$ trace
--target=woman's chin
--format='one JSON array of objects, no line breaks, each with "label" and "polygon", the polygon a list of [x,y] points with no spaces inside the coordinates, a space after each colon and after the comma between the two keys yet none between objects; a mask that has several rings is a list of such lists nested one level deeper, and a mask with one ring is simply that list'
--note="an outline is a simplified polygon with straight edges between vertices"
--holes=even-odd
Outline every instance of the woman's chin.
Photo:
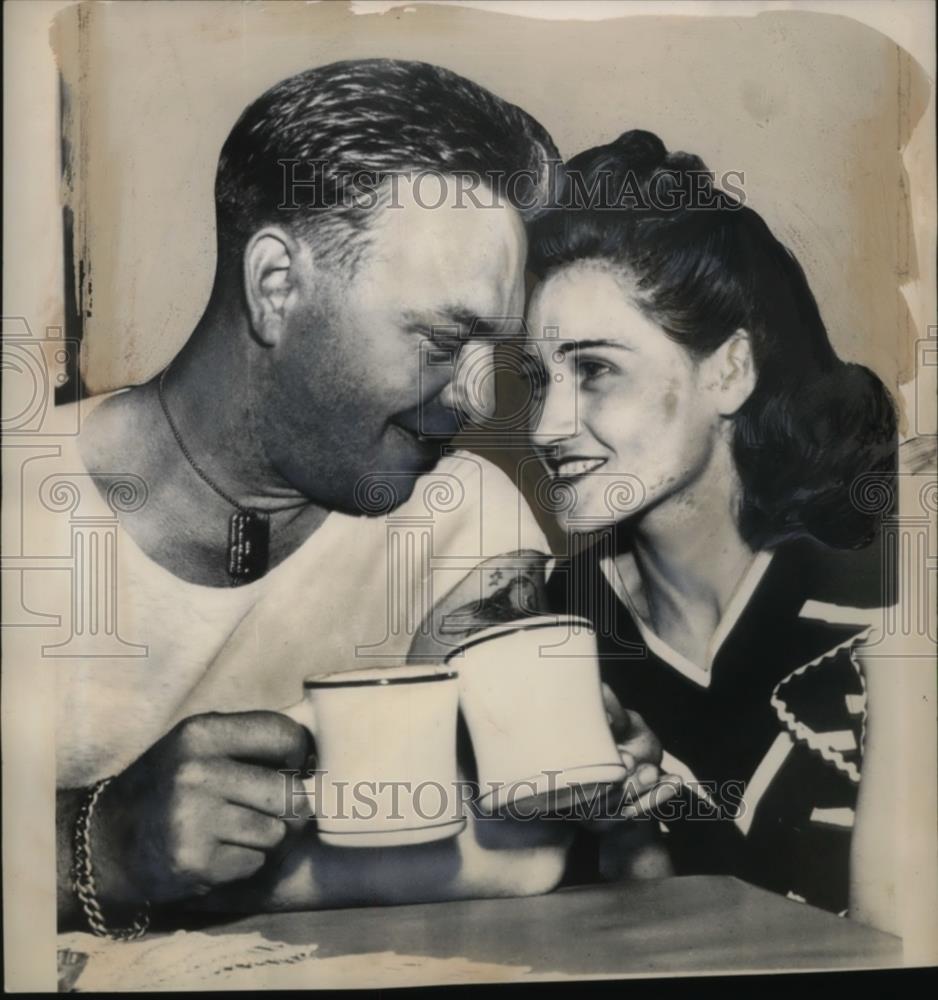
[{"label": "woman's chin", "polygon": [[616,522],[616,518],[607,510],[599,511],[586,506],[582,507],[577,506],[571,510],[562,512],[556,515],[557,524],[566,534],[574,536],[587,535],[597,532],[611,529]]}]

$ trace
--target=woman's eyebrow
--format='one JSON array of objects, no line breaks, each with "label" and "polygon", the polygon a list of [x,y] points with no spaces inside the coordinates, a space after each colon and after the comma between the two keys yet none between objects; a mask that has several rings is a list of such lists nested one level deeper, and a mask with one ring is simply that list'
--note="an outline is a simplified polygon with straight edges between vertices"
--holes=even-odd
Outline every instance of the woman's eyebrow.
[{"label": "woman's eyebrow", "polygon": [[599,347],[608,348],[615,348],[631,352],[634,349],[618,340],[599,339],[583,340],[560,343],[555,350],[565,353],[575,353],[586,349]]}]

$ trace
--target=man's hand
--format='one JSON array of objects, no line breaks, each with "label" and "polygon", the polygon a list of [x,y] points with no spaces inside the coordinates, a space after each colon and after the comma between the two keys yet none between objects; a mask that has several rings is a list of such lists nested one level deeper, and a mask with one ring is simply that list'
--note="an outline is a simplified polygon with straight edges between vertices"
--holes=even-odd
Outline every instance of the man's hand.
[{"label": "man's hand", "polygon": [[131,906],[145,899],[155,903],[175,901],[207,893],[216,886],[250,876],[263,867],[267,854],[284,839],[287,784],[278,769],[301,770],[308,757],[310,738],[303,726],[275,712],[249,712],[233,714],[210,713],[186,718],[112,781],[99,800],[91,833],[93,855],[99,898],[106,904]]}]

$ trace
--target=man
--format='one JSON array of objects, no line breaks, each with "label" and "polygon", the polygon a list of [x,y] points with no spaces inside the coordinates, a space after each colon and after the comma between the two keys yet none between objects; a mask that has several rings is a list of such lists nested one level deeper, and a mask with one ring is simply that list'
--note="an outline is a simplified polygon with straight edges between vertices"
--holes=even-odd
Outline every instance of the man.
[{"label": "man", "polygon": [[[287,906],[398,901],[546,891],[559,881],[569,835],[556,824],[515,824],[481,836],[473,825],[457,839],[420,850],[329,852],[306,829],[287,831],[281,770],[301,767],[309,752],[307,732],[276,709],[298,700],[304,674],[405,659],[415,631],[388,626],[387,535],[392,518],[360,516],[395,511],[426,514],[428,491],[413,487],[431,471],[458,423],[454,368],[460,347],[480,330],[476,320],[522,315],[526,245],[524,223],[549,196],[555,148],[545,130],[524,112],[449,71],[424,64],[369,59],[320,67],[279,83],[246,110],[223,145],[216,178],[218,260],[211,300],[188,342],[161,377],[106,398],[96,406],[79,436],[80,463],[108,499],[122,477],[144,485],[145,503],[123,507],[118,575],[122,629],[149,651],[143,659],[62,661],[59,670],[57,838],[60,919],[110,934],[143,927],[145,905],[184,902],[236,883],[238,905]],[[454,569],[413,566],[397,582],[426,596],[451,591],[467,573],[465,563],[524,547],[547,548],[505,476],[480,460],[457,454],[445,459],[430,479],[463,492],[452,509],[431,507],[434,556],[455,556]],[[477,595],[494,585],[470,575]],[[488,516],[479,521],[483,489]]]}]

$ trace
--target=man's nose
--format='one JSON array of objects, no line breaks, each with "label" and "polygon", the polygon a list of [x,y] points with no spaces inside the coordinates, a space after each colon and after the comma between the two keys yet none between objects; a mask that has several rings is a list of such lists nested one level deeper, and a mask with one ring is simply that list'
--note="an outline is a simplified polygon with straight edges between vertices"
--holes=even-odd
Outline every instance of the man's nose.
[{"label": "man's nose", "polygon": [[449,379],[438,398],[443,405],[457,412],[473,423],[483,423],[495,416],[495,365],[493,344],[482,341],[467,341],[460,349]]},{"label": "man's nose", "polygon": [[542,389],[543,395],[539,418],[530,433],[531,441],[539,447],[547,447],[576,435],[578,428],[578,410],[576,384],[573,375],[566,371],[557,369],[545,373],[545,382]]}]

